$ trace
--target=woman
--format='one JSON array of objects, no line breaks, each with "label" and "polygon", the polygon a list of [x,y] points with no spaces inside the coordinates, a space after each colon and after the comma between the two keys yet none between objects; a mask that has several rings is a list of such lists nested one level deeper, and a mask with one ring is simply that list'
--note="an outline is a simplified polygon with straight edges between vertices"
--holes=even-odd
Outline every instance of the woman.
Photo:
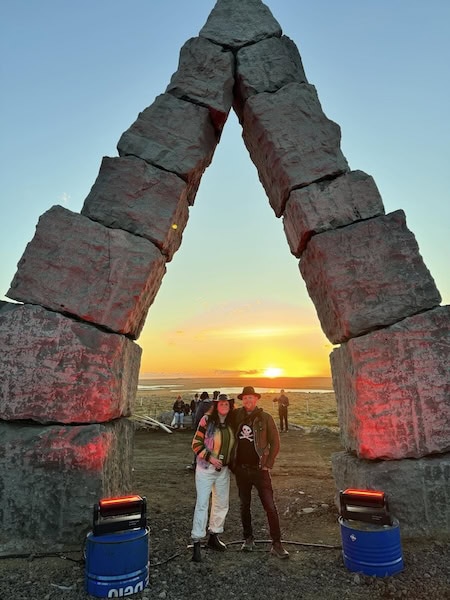
[{"label": "woman", "polygon": [[220,394],[213,402],[213,406],[201,419],[192,442],[192,448],[197,458],[195,476],[197,496],[191,535],[193,542],[193,552],[192,561],[201,562],[200,540],[206,535],[209,501],[212,493],[211,510],[209,521],[209,535],[207,547],[214,550],[225,551],[227,546],[217,536],[224,531],[224,523],[229,507],[230,472],[228,467],[234,443],[234,435],[230,423],[231,418],[230,401],[226,394]]},{"label": "woman", "polygon": [[177,428],[184,429],[185,404],[182,399],[181,395],[178,395],[176,400],[173,406],[173,417],[171,425]]}]

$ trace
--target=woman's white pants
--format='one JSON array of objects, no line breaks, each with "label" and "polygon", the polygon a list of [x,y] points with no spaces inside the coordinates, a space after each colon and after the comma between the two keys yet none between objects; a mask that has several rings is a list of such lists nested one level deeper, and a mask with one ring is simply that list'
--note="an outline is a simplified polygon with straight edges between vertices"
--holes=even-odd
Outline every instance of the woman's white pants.
[{"label": "woman's white pants", "polygon": [[211,495],[211,506],[209,522],[209,531],[212,533],[222,533],[224,529],[224,522],[229,509],[230,472],[228,466],[222,467],[221,471],[216,471],[212,464],[205,467],[199,465],[198,460],[195,475],[197,499],[194,513],[191,537],[194,540],[199,540],[205,537],[208,518],[209,499]]}]

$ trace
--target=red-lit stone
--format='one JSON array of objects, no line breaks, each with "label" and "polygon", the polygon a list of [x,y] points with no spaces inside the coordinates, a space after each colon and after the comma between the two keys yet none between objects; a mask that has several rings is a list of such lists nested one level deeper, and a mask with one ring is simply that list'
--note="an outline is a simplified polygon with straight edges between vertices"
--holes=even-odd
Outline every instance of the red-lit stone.
[{"label": "red-lit stone", "polygon": [[331,357],[333,384],[336,396],[342,443],[347,450],[355,452],[358,457],[369,459],[399,459],[411,457],[418,457],[450,451],[450,306],[443,306],[403,320],[387,328],[350,340],[332,352]]},{"label": "red-lit stone", "polygon": [[149,241],[121,230],[108,228],[81,215],[72,212],[60,206],[54,206],[40,217],[33,240],[28,244],[18,264],[18,269],[6,296],[18,301],[41,305],[58,312],[70,314],[113,331],[137,338],[144,324],[148,309],[152,303],[160,286],[165,270],[165,259],[158,248]]},{"label": "red-lit stone", "polygon": [[89,324],[80,322],[38,306],[3,303],[0,307],[0,420],[33,420],[42,423],[88,423],[103,422],[130,415],[137,388],[141,353],[141,347],[124,336],[103,331]]},{"label": "red-lit stone", "polygon": [[0,488],[2,492],[0,540],[0,554],[27,553],[40,553],[44,551],[77,550],[82,549],[84,538],[92,526],[93,505],[103,497],[119,495],[131,492],[132,477],[131,466],[133,435],[134,427],[128,419],[119,419],[110,423],[79,426],[37,426],[0,422]]},{"label": "red-lit stone", "polygon": [[378,328],[388,326],[406,317],[440,305],[441,297],[433,279],[422,259],[415,237],[406,225],[404,212],[400,210],[384,216],[377,217],[313,236],[302,255],[299,266],[310,296],[313,301],[323,330],[330,341],[336,344]]}]

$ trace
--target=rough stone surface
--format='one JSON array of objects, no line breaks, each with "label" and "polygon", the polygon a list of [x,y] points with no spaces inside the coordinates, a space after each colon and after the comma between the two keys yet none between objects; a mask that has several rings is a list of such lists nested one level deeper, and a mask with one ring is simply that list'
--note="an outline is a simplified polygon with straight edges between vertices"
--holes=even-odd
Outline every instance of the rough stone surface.
[{"label": "rough stone surface", "polygon": [[179,99],[172,95],[166,93],[157,97],[152,105],[145,109],[127,131],[122,134],[117,146],[120,156],[134,155],[158,167],[178,175],[187,182],[189,203],[193,205],[202,174],[211,161],[218,141],[218,136],[207,108]]},{"label": "rough stone surface", "polygon": [[300,260],[300,270],[316,308],[323,331],[331,342],[339,343],[381,327],[385,327],[414,314],[440,305],[441,298],[434,281],[424,263],[414,236],[407,228],[403,211],[399,210],[389,214],[353,224],[343,228],[322,233],[311,238]]},{"label": "rough stone surface", "polygon": [[4,303],[0,308],[0,419],[6,420],[29,419],[44,423],[87,423],[104,422],[131,414],[131,406],[136,394],[140,364],[141,348],[124,336],[102,331],[92,325],[74,320],[55,312],[49,311],[39,306]]},{"label": "rough stone surface", "polygon": [[56,205],[40,217],[33,240],[28,244],[18,264],[18,269],[7,295],[10,299],[44,306],[55,311],[72,314],[86,321],[95,323],[118,333],[122,333],[137,338],[143,326],[147,312],[160,286],[165,270],[165,259],[159,250],[149,241],[120,230],[113,230],[62,207]]},{"label": "rough stone surface", "polygon": [[249,98],[245,104],[243,116],[243,138],[258,172],[272,207],[278,217],[282,215],[290,193],[295,188],[303,187],[321,179],[334,177],[349,170],[347,162],[340,149],[340,127],[324,115],[314,86],[304,84],[290,83],[275,93],[260,93]]},{"label": "rough stone surface", "polygon": [[166,92],[184,100],[188,100],[205,107],[210,111],[211,117],[216,129],[220,131],[226,121],[233,99],[234,73],[234,56],[232,52],[226,50],[202,37],[196,37],[187,41],[181,49],[178,69],[172,77]]},{"label": "rough stone surface", "polygon": [[120,229],[145,238],[157,246],[166,257],[169,262],[181,244],[183,232],[189,218],[189,207],[187,197],[187,185],[181,178],[174,174],[157,168],[136,157],[128,157],[103,158],[99,174],[84,203],[81,214],[108,227]]},{"label": "rough stone surface", "polygon": [[101,498],[131,492],[131,466],[134,425],[126,419],[119,419],[107,424],[68,426],[32,426],[28,424],[0,423],[0,486],[2,501],[0,505],[0,554],[27,553],[79,549],[92,525],[93,505]]},{"label": "rough stone surface", "polygon": [[274,36],[281,37],[281,28],[268,7],[259,0],[218,0],[201,31],[199,35],[225,47],[238,48]]},{"label": "rough stone surface", "polygon": [[382,199],[372,177],[361,171],[352,171],[330,181],[328,180],[299,189],[291,192],[283,217],[283,224],[285,232],[292,254],[296,257],[300,257],[311,237],[315,234],[347,225],[365,219],[385,214]]},{"label": "rough stone surface", "polygon": [[391,514],[400,521],[400,533],[406,538],[432,538],[436,539],[447,538],[450,530],[450,454],[437,455],[415,460],[409,459],[394,461],[371,461],[359,459],[345,451],[332,454],[332,468],[337,490],[343,490],[349,487],[384,491],[387,495]]},{"label": "rough stone surface", "polygon": [[450,448],[450,306],[443,306],[405,319],[387,328],[350,340],[332,352],[331,359],[333,382],[338,408],[341,440],[345,448],[356,453],[359,458],[380,459],[418,458],[429,454],[447,452]]},{"label": "rough stone surface", "polygon": [[236,58],[236,85],[234,107],[240,121],[242,121],[243,105],[250,96],[264,92],[274,92],[291,82],[308,83],[297,47],[293,41],[285,35],[280,38],[272,37],[243,48],[238,51]]}]

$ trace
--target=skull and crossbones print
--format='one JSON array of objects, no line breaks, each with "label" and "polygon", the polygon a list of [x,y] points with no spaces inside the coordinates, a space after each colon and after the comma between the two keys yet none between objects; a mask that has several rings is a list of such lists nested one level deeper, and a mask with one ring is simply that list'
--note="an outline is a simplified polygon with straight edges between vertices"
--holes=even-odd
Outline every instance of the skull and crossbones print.
[{"label": "skull and crossbones print", "polygon": [[254,438],[253,437],[253,432],[252,428],[247,425],[243,425],[241,431],[239,435],[239,439],[242,440],[246,440],[250,442],[253,442]]}]

